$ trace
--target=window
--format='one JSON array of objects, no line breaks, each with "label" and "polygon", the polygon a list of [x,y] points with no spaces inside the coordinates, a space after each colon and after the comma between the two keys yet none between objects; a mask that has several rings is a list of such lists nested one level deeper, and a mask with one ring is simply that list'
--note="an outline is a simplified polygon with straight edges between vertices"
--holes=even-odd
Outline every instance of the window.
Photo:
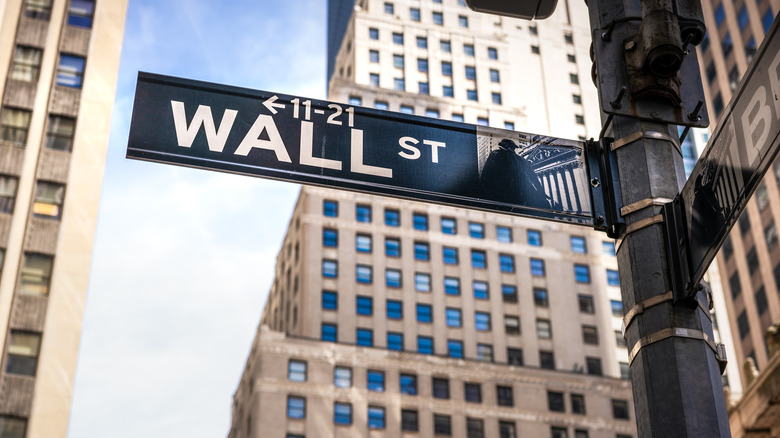
[{"label": "window", "polygon": [[477,403],[482,403],[481,390],[481,385],[478,383],[470,383],[466,382],[464,385],[464,395],[466,402]]},{"label": "window", "polygon": [[579,294],[578,296],[579,308],[581,313],[591,314],[595,313],[595,309],[593,297],[591,295]]},{"label": "window", "polygon": [[463,342],[458,340],[448,340],[447,347],[448,345],[448,353],[449,357],[454,358],[463,358]]},{"label": "window", "polygon": [[531,50],[532,54],[540,54],[540,47],[537,45],[531,45]]},{"label": "window", "polygon": [[464,53],[465,55],[470,57],[474,57],[475,53],[474,50],[474,46],[471,44],[464,44]]},{"label": "window", "polygon": [[411,106],[405,105],[401,105],[400,108],[400,112],[406,114],[414,114],[414,108]]},{"label": "window", "polygon": [[33,216],[39,218],[60,219],[61,215],[61,209],[63,201],[65,188],[64,185],[48,182],[38,181],[36,189],[36,197],[32,208]]},{"label": "window", "polygon": [[715,11],[715,16],[716,24],[718,27],[721,25],[725,18],[725,14],[724,7],[722,3],[720,3],[717,7]]},{"label": "window", "polygon": [[467,418],[466,422],[467,428],[467,438],[484,438],[484,421],[481,419]]},{"label": "window", "polygon": [[484,224],[474,222],[470,222],[469,225],[469,235],[473,238],[484,239]]},{"label": "window", "polygon": [[616,270],[608,269],[606,270],[607,278],[607,284],[611,286],[620,286],[619,272]]},{"label": "window", "polygon": [[454,90],[452,86],[444,85],[442,89],[442,93],[443,97],[454,97]]},{"label": "window", "polygon": [[47,295],[49,290],[53,259],[51,256],[32,253],[24,253],[24,263],[22,269],[19,293],[23,294],[43,296]]},{"label": "window", "polygon": [[589,271],[589,267],[587,265],[583,265],[575,264],[574,267],[575,278],[576,282],[581,283],[590,283]]},{"label": "window", "polygon": [[428,215],[421,213],[413,213],[413,227],[415,230],[428,231]]},{"label": "window", "polygon": [[500,105],[502,104],[501,95],[500,93],[496,92],[492,92],[491,95],[491,100],[493,104]]},{"label": "window", "polygon": [[592,375],[596,375],[600,376],[603,375],[601,363],[601,359],[593,357],[586,357],[586,370],[587,374]]},{"label": "window", "polygon": [[16,46],[12,68],[10,75],[11,79],[29,82],[37,81],[39,74],[42,52],[42,50],[36,48],[24,46]]},{"label": "window", "polygon": [[452,432],[451,423],[451,416],[447,415],[434,414],[434,435],[440,435],[451,436]]},{"label": "window", "polygon": [[458,253],[457,248],[449,247],[444,246],[443,249],[443,260],[444,264],[457,265],[458,263]]},{"label": "window", "polygon": [[72,55],[61,54],[57,75],[56,83],[59,85],[74,88],[81,88],[82,84],[85,64],[85,58]]},{"label": "window", "polygon": [[337,342],[337,326],[334,324],[322,323],[321,328],[321,340],[331,342]]},{"label": "window", "polygon": [[520,366],[524,365],[523,353],[523,349],[513,348],[507,348],[507,360],[508,364]]},{"label": "window", "polygon": [[338,241],[338,231],[334,229],[323,228],[323,247],[337,247]]},{"label": "window", "polygon": [[288,396],[287,403],[287,417],[293,419],[301,419],[305,418],[305,398],[296,396]]},{"label": "window", "polygon": [[761,286],[759,290],[755,294],[756,311],[758,312],[759,316],[763,315],[767,309],[768,306],[767,297],[764,286]]},{"label": "window", "polygon": [[414,259],[422,261],[430,261],[430,253],[429,244],[424,242],[414,242]]},{"label": "window", "polygon": [[492,362],[493,360],[493,349],[491,345],[483,344],[477,344],[477,361]]},{"label": "window", "polygon": [[446,320],[446,325],[449,327],[462,327],[462,315],[460,309],[452,308],[447,308],[445,312]]},{"label": "window", "polygon": [[519,317],[515,316],[505,315],[504,317],[505,333],[508,335],[520,335],[520,324]]},{"label": "window", "polygon": [[443,25],[443,16],[442,12],[433,12],[432,14],[433,22],[434,24],[439,25]]},{"label": "window", "polygon": [[417,343],[417,352],[421,354],[433,354],[434,350],[433,345],[433,338],[426,336],[418,336]]},{"label": "window", "polygon": [[534,304],[539,307],[548,307],[549,305],[548,290],[541,288],[534,288],[533,291],[534,300]]},{"label": "window", "polygon": [[497,398],[497,402],[498,406],[502,406],[513,407],[513,390],[511,386],[507,386],[497,385],[496,388]]},{"label": "window", "polygon": [[626,341],[623,335],[621,330],[615,330],[614,332],[615,336],[616,344],[619,347],[625,347],[627,346]]},{"label": "window", "polygon": [[505,254],[499,254],[499,260],[500,268],[501,272],[511,273],[515,272],[515,263],[513,255]]},{"label": "window", "polygon": [[460,282],[458,278],[452,277],[444,277],[444,286],[445,294],[450,295],[460,295]]},{"label": "window", "polygon": [[393,43],[397,45],[403,45],[404,40],[403,35],[402,33],[393,33],[392,36]]},{"label": "window", "polygon": [[490,69],[490,81],[496,83],[500,82],[499,75],[499,71],[495,69]]},{"label": "window", "polygon": [[478,117],[477,120],[477,124],[483,126],[489,126],[489,122],[487,118],[483,117]]},{"label": "window", "polygon": [[307,379],[307,363],[302,361],[294,360],[290,360],[288,364],[288,380],[296,382],[305,382]]},{"label": "window", "polygon": [[400,391],[402,394],[413,395],[417,395],[417,382],[416,375],[410,374],[405,374],[401,373],[400,376]]},{"label": "window", "polygon": [[365,265],[356,265],[356,279],[358,283],[366,284],[370,284],[372,281],[372,267]]},{"label": "window", "polygon": [[350,403],[334,402],[334,423],[337,425],[348,425],[352,424],[352,406]]},{"label": "window", "polygon": [[410,8],[410,18],[412,21],[416,21],[419,22],[420,20],[420,9],[418,8]]},{"label": "window", "polygon": [[518,301],[517,289],[515,285],[510,285],[502,284],[501,289],[503,302],[510,303],[517,303]]},{"label": "window", "polygon": [[387,332],[387,350],[403,351],[403,336],[401,333],[391,332]]},{"label": "window", "polygon": [[[49,20],[52,4],[51,6],[52,0],[27,0],[25,3],[25,16],[32,19]],[[12,433],[11,436],[15,437],[18,436]],[[23,432],[19,436],[23,436]]]},{"label": "window", "polygon": [[580,84],[579,83],[578,75],[573,73],[570,73],[570,83],[576,85]]},{"label": "window", "polygon": [[369,38],[372,40],[378,40],[379,38],[379,33],[378,29],[374,28],[369,28]]},{"label": "window", "polygon": [[401,276],[401,271],[396,269],[392,269],[388,268],[386,271],[386,286],[388,287],[397,288],[401,287],[402,283]]},{"label": "window", "polygon": [[459,26],[461,27],[468,28],[468,17],[466,16],[461,16],[463,15],[459,16]]},{"label": "window", "polygon": [[404,66],[404,56],[399,54],[394,54],[393,57],[393,64],[395,68],[403,68]]},{"label": "window", "polygon": [[431,290],[430,283],[431,285],[431,279],[430,274],[424,273],[415,273],[415,290],[421,292],[430,292]]},{"label": "window", "polygon": [[30,111],[19,109],[6,107],[2,109],[0,124],[1,134],[0,139],[13,143],[19,146],[24,146],[26,142],[27,138],[31,114]]},{"label": "window", "polygon": [[422,36],[418,36],[416,39],[417,47],[421,49],[427,49],[428,45],[427,40],[427,38]]},{"label": "window", "polygon": [[72,147],[73,137],[75,129],[75,119],[69,117],[53,115],[50,114],[46,140],[46,147],[50,149],[65,151],[71,151]]},{"label": "window", "polygon": [[448,61],[442,61],[441,65],[442,75],[445,76],[452,76],[452,63]]},{"label": "window", "polygon": [[375,392],[384,392],[385,388],[385,375],[383,371],[373,370],[367,370],[367,390]]},{"label": "window", "polygon": [[721,46],[724,58],[728,57],[728,56],[731,52],[733,48],[733,44],[732,39],[730,35],[731,34],[727,32],[723,39],[722,38]]},{"label": "window", "polygon": [[454,218],[442,217],[441,220],[441,230],[443,234],[455,235],[457,231],[456,225],[456,221]]},{"label": "window", "polygon": [[446,53],[451,53],[451,42],[448,40],[441,40],[440,43],[440,48],[441,52]]},{"label": "window", "polygon": [[612,403],[613,417],[617,419],[622,419],[629,420],[628,402],[626,400],[622,400],[612,399]]},{"label": "window", "polygon": [[[426,117],[439,118],[439,111],[435,109],[426,109],[425,113]],[[427,82],[426,85],[427,87]]]},{"label": "window", "polygon": [[539,277],[540,276],[545,276],[545,270],[544,261],[540,259],[535,259],[531,258],[530,261],[530,267],[531,275]]},{"label": "window", "polygon": [[572,94],[572,100],[574,104],[581,104],[582,102],[582,100],[581,95],[577,94]]},{"label": "window", "polygon": [[446,378],[438,378],[434,377],[432,380],[432,392],[434,398],[445,399],[450,399],[449,380]]},{"label": "window", "polygon": [[548,391],[547,393],[548,403],[548,407],[550,411],[559,412],[565,412],[564,398],[564,394],[560,392]]},{"label": "window", "polygon": [[471,263],[472,267],[482,269],[486,268],[486,256],[484,251],[480,250],[471,250]]},{"label": "window", "polygon": [[473,283],[473,292],[474,298],[479,299],[489,299],[489,292],[488,283],[483,281],[475,280]]},{"label": "window", "polygon": [[92,22],[95,4],[94,0],[71,0],[68,15],[68,25],[89,28],[92,26]]},{"label": "window", "polygon": [[542,246],[542,241],[541,232],[536,230],[528,230],[527,233],[528,244],[532,246]]},{"label": "window", "polygon": [[418,58],[417,61],[417,65],[418,71],[423,72],[428,72],[428,60],[424,58]]},{"label": "window", "polygon": [[416,318],[418,322],[428,323],[432,323],[432,309],[431,305],[418,303],[416,306]]},{"label": "window", "polygon": [[352,369],[347,367],[336,366],[334,370],[334,386],[341,388],[350,388],[352,385]]},{"label": "window", "polygon": [[491,327],[490,314],[483,312],[475,312],[475,326],[476,330],[481,331],[490,331]]},{"label": "window", "polygon": [[753,246],[746,255],[746,261],[749,272],[755,272],[759,270],[759,262],[755,246]]},{"label": "window", "polygon": [[735,271],[729,279],[729,287],[731,291],[732,298],[736,299],[736,298],[741,292],[741,284],[739,276],[739,271]]},{"label": "window", "polygon": [[356,296],[356,313],[359,315],[372,315],[372,297],[362,296]]},{"label": "window", "polygon": [[[370,85],[375,87],[379,87],[380,81],[380,79],[379,74],[375,73],[370,73],[369,76],[369,81]],[[376,102],[378,103],[375,103],[375,107],[377,107],[377,105],[380,105],[380,102]],[[383,108],[379,108],[377,109],[381,109]]]},{"label": "window", "polygon": [[371,223],[371,207],[367,205],[362,205],[358,204],[356,207],[356,220],[360,222]]},{"label": "window", "polygon": [[338,204],[336,201],[324,200],[323,203],[323,215],[327,217],[338,217]]},{"label": "window", "polygon": [[492,60],[496,60],[498,59],[497,50],[498,49],[490,47],[487,49],[488,53],[488,58]]},{"label": "window", "polygon": [[332,291],[322,291],[322,308],[325,310],[336,310],[338,306],[337,305],[338,300],[337,299],[337,293]]},{"label": "window", "polygon": [[623,317],[623,308],[622,301],[616,300],[611,300],[610,302],[612,314],[615,316],[619,317]]},{"label": "window", "polygon": [[368,406],[368,425],[369,429],[385,429],[385,408],[381,407],[373,406]]},{"label": "window", "polygon": [[555,370],[555,364],[554,353],[551,351],[540,351],[540,366],[542,369],[546,369]]},{"label": "window", "polygon": [[451,116],[451,120],[458,122],[463,122],[464,120],[463,116],[462,114],[454,113]]},{"label": "window", "polygon": [[499,421],[499,438],[517,438],[516,426],[514,422],[506,421]]},{"label": "window", "polygon": [[551,426],[551,437],[554,438],[568,438],[568,432],[567,428],[563,427],[557,427],[553,426],[552,428]]},{"label": "window", "polygon": [[585,254],[587,252],[586,247],[586,243],[584,238],[579,236],[570,236],[570,243],[572,252],[577,253]]},{"label": "window", "polygon": [[390,15],[394,14],[394,4],[389,2],[385,2],[384,5],[384,10],[386,14],[390,14]]},{"label": "window", "polygon": [[377,50],[369,50],[368,53],[368,62],[377,63],[379,62],[379,51]]},{"label": "window", "polygon": [[582,327],[582,331],[583,343],[593,345],[598,345],[598,339],[597,326],[583,325]]},{"label": "window", "polygon": [[515,130],[515,127],[514,122],[506,121],[504,123],[504,129],[509,130]]},{"label": "window", "polygon": [[391,238],[389,237],[385,239],[385,255],[388,257],[400,257],[401,252],[400,245],[400,240],[396,238]]},{"label": "window", "polygon": [[476,70],[474,66],[466,66],[465,69],[465,75],[466,79],[468,79],[472,80],[476,79]]},{"label": "window", "polygon": [[18,178],[12,176],[0,175],[0,212],[9,214],[13,212],[15,198],[18,182]]},{"label": "window", "polygon": [[549,339],[552,337],[551,330],[551,325],[549,320],[545,319],[536,319],[536,326],[537,336],[541,339]]},{"label": "window", "polygon": [[497,239],[499,242],[510,243],[512,242],[512,232],[510,228],[506,227],[498,226],[496,230],[497,230]]},{"label": "window", "polygon": [[30,376],[35,376],[41,338],[40,334],[11,330],[10,342],[8,348],[8,355],[6,361],[6,373]]},{"label": "window", "polygon": [[419,418],[418,411],[405,409],[401,411],[401,429],[404,431],[419,431]]},{"label": "window", "polygon": [[749,321],[747,318],[746,312],[744,309],[740,314],[737,319],[738,331],[741,339],[743,339],[748,335],[750,331],[750,326]]},{"label": "window", "polygon": [[589,434],[587,430],[579,429],[575,429],[574,434],[574,438],[588,438],[589,436]]},{"label": "window", "polygon": [[763,28],[765,33],[768,32],[772,24],[774,19],[774,15],[771,7],[770,6],[762,17],[762,22]]},{"label": "window", "polygon": [[371,329],[359,328],[356,331],[356,344],[360,346],[373,347],[373,332]]},{"label": "window", "polygon": [[402,301],[394,300],[389,300],[389,298],[386,302],[386,313],[388,319],[402,319],[403,314]]},{"label": "window", "polygon": [[602,244],[602,254],[610,256],[614,256],[615,254],[615,246],[614,242],[608,241],[603,241]]}]

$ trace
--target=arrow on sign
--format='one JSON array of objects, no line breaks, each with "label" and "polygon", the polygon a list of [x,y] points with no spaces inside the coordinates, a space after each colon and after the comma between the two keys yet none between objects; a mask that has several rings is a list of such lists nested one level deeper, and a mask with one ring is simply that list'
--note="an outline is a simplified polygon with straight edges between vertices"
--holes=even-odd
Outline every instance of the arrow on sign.
[{"label": "arrow on sign", "polygon": [[277,114],[277,110],[273,108],[285,108],[285,105],[280,103],[275,103],[278,98],[278,96],[274,95],[264,101],[263,104],[272,114]]}]

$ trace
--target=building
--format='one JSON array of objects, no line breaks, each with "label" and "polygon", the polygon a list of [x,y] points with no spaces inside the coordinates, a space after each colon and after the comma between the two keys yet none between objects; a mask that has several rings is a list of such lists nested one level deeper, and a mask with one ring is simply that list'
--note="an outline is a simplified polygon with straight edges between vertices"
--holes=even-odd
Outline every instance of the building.
[{"label": "building", "polygon": [[4,341],[0,379],[0,437],[66,437],[88,276],[116,82],[127,0],[77,0],[63,1],[41,0],[6,0],[0,3],[0,66],[0,82],[4,84],[0,112],[0,257],[2,265],[0,280],[0,338]]},{"label": "building", "polygon": [[[780,162],[776,161],[772,168],[758,188],[719,252],[717,262],[722,278],[729,323],[732,328],[736,356],[728,360],[737,362],[743,386],[747,386],[743,363],[750,357],[762,371],[770,361],[768,345],[765,340],[766,331],[771,325],[780,321],[780,250],[778,243],[777,223],[780,219]],[[780,0],[747,1],[737,0],[704,0],[702,4],[708,35],[698,49],[703,82],[712,128],[730,100],[758,47],[780,8]]]}]

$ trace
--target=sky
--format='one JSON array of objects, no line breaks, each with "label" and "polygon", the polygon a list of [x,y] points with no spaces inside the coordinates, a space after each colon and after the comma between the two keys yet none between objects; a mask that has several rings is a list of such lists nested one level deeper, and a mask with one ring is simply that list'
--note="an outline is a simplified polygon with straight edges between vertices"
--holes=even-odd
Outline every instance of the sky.
[{"label": "sky", "polygon": [[300,188],[295,184],[124,159],[137,73],[142,71],[322,99],[326,94],[326,0],[235,0],[228,2],[197,0],[129,0],[106,167],[74,391],[69,437],[224,437],[229,432],[232,395],[237,386],[273,279],[275,260]]}]

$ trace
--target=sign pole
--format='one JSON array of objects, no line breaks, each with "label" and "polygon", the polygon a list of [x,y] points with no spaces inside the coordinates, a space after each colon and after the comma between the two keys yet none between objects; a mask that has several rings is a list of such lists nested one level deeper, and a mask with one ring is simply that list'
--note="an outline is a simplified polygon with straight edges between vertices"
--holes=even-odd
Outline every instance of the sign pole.
[{"label": "sign pole", "polygon": [[[630,0],[590,0],[589,7],[597,73],[595,79],[602,102],[602,118],[605,136],[613,140],[602,142],[602,147],[611,147],[616,153],[623,207],[621,212],[626,225],[617,241],[617,255],[624,312],[625,335],[629,352],[630,371],[639,437],[730,437],[728,418],[721,380],[721,372],[714,347],[709,309],[711,301],[705,289],[700,290],[694,299],[674,302],[668,263],[666,234],[664,230],[662,207],[678,194],[685,181],[683,162],[676,127],[675,120],[664,120],[663,114],[677,112],[690,93],[684,87],[692,81],[700,81],[697,73],[692,78],[684,64],[696,61],[694,48],[682,49],[700,36],[692,30],[683,28],[671,1],[642,0],[641,10]],[[682,116],[695,121],[700,116],[688,113]],[[623,84],[616,70],[625,71]]]}]

